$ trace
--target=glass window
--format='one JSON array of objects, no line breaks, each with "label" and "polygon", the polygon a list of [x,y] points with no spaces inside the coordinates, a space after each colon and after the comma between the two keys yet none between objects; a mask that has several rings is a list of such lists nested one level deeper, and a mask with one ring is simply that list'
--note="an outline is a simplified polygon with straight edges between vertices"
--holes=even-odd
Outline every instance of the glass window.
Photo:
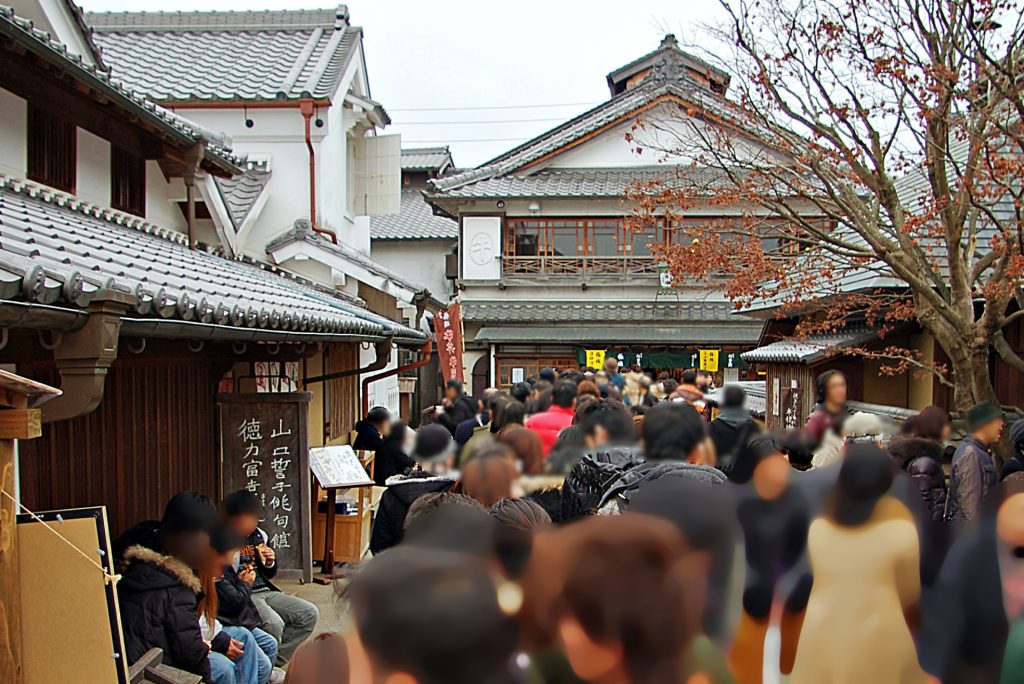
[{"label": "glass window", "polygon": [[597,220],[592,222],[588,242],[588,252],[590,256],[605,257],[620,255],[619,244],[619,235],[622,228],[621,220]]},{"label": "glass window", "polygon": [[580,244],[579,238],[579,221],[550,221],[548,232],[548,256],[577,257]]}]

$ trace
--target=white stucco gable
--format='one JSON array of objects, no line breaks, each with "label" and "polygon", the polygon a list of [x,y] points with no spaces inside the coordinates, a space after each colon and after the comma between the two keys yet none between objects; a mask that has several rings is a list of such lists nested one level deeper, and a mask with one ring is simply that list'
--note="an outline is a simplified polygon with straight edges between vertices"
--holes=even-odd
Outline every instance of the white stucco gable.
[{"label": "white stucco gable", "polygon": [[100,66],[98,49],[93,44],[80,9],[72,0],[9,0],[6,4],[12,7],[17,15],[31,20],[36,27],[49,32],[55,40],[65,45],[69,53],[80,56],[87,65]]}]

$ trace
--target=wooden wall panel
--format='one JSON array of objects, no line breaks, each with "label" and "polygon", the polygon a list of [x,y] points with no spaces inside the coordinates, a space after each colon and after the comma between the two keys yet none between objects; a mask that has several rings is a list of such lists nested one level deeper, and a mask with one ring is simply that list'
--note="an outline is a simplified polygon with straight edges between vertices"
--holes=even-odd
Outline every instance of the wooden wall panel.
[{"label": "wooden wall panel", "polygon": [[[22,496],[26,505],[36,510],[44,509],[106,505],[112,532],[114,536],[142,519],[158,518],[168,497],[181,490],[197,490],[214,498],[217,492],[216,469],[215,386],[209,364],[195,357],[187,361],[143,360],[117,360],[108,374],[103,402],[94,412],[72,420],[46,424],[39,439],[23,444],[20,459]],[[43,370],[28,374],[41,381],[60,384],[55,372]]]},{"label": "wooden wall panel", "polygon": [[[346,434],[353,429],[355,423],[360,417],[361,408],[359,402],[359,375],[329,381],[325,383],[327,392],[325,414],[327,425],[328,440],[336,439]],[[326,347],[324,358],[325,373],[328,374],[356,368],[359,364],[359,349],[357,344],[334,344]]]}]

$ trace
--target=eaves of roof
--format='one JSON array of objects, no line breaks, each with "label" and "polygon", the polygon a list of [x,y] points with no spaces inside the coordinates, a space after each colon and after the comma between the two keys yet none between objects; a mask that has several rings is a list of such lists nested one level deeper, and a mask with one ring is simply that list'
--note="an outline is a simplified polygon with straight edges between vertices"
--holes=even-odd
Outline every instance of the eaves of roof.
[{"label": "eaves of roof", "polygon": [[233,340],[297,341],[360,339],[377,340],[389,337],[406,343],[421,344],[427,336],[368,311],[328,289],[260,262],[230,259],[199,249],[189,249],[186,236],[141,219],[34,183],[0,175],[0,223],[5,228],[0,236],[0,300],[7,306],[39,306],[79,316],[93,299],[113,292],[133,303],[125,316],[125,334]]},{"label": "eaves of roof", "polygon": [[880,334],[877,328],[858,325],[851,325],[836,333],[812,335],[806,339],[783,339],[744,353],[740,356],[747,362],[790,363],[810,364],[829,356],[839,354],[844,350],[871,341]]},{"label": "eaves of roof", "polygon": [[[402,276],[380,265],[356,250],[342,244],[335,244],[321,237],[314,232],[308,220],[299,218],[294,224],[292,228],[268,242],[266,246],[266,253],[272,256],[281,249],[296,242],[303,242],[336,256],[414,295],[423,294],[429,292],[424,286],[407,280]],[[443,307],[443,303],[431,296],[430,303],[437,308]]]},{"label": "eaves of roof", "polygon": [[205,143],[207,155],[203,158],[209,160],[222,171],[230,175],[241,174],[245,159],[232,153],[227,141],[204,130],[180,116],[161,107],[150,100],[130,90],[99,68],[86,64],[79,55],[69,53],[65,45],[52,39],[49,33],[35,28],[32,22],[16,15],[11,8],[0,6],[0,36],[24,48],[45,61],[56,66],[69,76],[109,98],[111,104],[133,113],[146,123],[174,141],[181,147],[189,147],[200,142]]}]

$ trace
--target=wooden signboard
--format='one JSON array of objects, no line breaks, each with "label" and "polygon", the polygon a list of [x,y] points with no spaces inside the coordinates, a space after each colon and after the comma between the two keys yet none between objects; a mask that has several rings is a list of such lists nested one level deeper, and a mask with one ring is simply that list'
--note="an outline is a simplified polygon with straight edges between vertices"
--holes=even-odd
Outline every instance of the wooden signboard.
[{"label": "wooden signboard", "polygon": [[308,405],[312,395],[305,392],[282,393],[218,394],[220,415],[221,480],[224,494],[245,488],[257,494],[265,510],[260,526],[268,535],[269,545],[275,549],[279,576],[286,578],[310,581],[312,577],[310,486],[308,457],[307,422]]},{"label": "wooden signboard", "polygon": [[52,684],[58,682],[104,682],[127,684],[128,679],[122,631],[115,586],[106,582],[103,573],[69,546],[68,541],[102,566],[107,573],[112,573],[109,535],[105,508],[84,508],[38,513],[38,517],[60,533],[62,539],[46,528],[45,524],[27,515],[18,515],[17,530],[21,584],[21,623],[24,661],[23,680],[25,684]]}]

